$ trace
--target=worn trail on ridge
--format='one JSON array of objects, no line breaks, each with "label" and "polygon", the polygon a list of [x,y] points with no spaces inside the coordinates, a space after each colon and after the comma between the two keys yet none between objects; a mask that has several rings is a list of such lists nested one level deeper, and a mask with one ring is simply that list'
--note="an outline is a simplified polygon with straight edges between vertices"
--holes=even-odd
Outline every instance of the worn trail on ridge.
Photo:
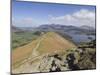
[{"label": "worn trail on ridge", "polygon": [[[20,72],[24,72],[24,71],[27,72],[27,71],[29,72],[29,71],[32,71],[34,69],[35,72],[39,66],[40,63],[37,63],[37,65],[34,65],[35,67],[32,67],[33,65],[30,63],[36,60],[36,59],[40,59],[42,56],[38,56],[38,54],[36,50],[38,49],[39,46],[40,46],[42,40],[45,38],[45,36],[42,36],[39,40],[35,48],[33,50],[30,56],[22,62],[22,64],[18,67],[18,69],[15,69],[15,71],[19,70]],[[25,67],[27,71],[25,71]],[[25,65],[27,65],[25,66]],[[31,64],[31,65],[30,64]],[[20,69],[19,68],[20,68]]]}]

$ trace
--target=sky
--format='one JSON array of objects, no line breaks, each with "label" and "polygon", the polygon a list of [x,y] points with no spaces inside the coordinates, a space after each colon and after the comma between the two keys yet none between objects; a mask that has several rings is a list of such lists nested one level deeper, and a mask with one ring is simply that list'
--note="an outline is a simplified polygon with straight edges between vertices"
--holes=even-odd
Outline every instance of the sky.
[{"label": "sky", "polygon": [[18,27],[35,27],[39,26],[43,24],[57,24],[66,25],[81,26],[85,25],[94,27],[95,25],[95,6],[84,5],[80,5],[66,4],[49,3],[44,3],[34,2],[30,2],[20,1],[12,0],[12,24]]}]

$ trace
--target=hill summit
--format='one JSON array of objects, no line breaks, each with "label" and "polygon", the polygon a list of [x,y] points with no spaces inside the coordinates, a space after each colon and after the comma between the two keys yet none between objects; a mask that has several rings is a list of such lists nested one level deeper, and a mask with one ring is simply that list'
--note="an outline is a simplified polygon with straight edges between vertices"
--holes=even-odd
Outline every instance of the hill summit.
[{"label": "hill summit", "polygon": [[76,48],[76,46],[70,41],[65,39],[61,36],[58,34],[54,32],[49,32],[47,33],[43,35],[41,35],[43,36],[39,38],[40,42],[39,43],[39,47],[37,48],[37,52],[38,50],[41,54],[44,53],[53,53],[58,52],[72,48]]}]

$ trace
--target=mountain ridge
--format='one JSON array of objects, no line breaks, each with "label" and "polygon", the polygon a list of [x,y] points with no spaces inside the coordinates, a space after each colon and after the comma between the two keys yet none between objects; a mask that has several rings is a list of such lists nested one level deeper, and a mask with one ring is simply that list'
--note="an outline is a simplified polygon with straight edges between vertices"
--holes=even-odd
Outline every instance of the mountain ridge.
[{"label": "mountain ridge", "polygon": [[[54,32],[49,32],[45,34],[41,34],[43,35],[36,40],[34,40],[30,43],[21,47],[19,47],[14,50],[13,51],[12,57],[12,61],[15,61],[11,63],[15,64],[17,62],[18,63],[19,61],[19,64],[21,60],[22,62],[22,60],[32,56],[33,57],[34,57],[36,53],[37,55],[35,56],[44,55],[49,53],[50,54],[61,53],[65,50],[72,48],[76,48],[76,46],[72,43],[70,42],[72,41],[68,41],[63,38],[63,37],[58,34]],[[36,47],[38,43],[39,43],[38,47],[36,48],[34,47]],[[39,38],[44,38],[42,40]],[[39,42],[39,40],[41,40],[40,43]],[[34,54],[32,54],[33,52]],[[34,50],[35,49],[37,50]]]}]

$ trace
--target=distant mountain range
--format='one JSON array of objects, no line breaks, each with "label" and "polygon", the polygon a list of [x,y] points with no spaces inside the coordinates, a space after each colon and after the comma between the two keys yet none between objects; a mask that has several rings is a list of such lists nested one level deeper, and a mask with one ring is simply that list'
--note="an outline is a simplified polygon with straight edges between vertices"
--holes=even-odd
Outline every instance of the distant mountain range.
[{"label": "distant mountain range", "polygon": [[57,31],[70,32],[71,31],[72,33],[72,31],[76,33],[80,32],[78,33],[83,33],[90,34],[88,33],[92,34],[90,33],[95,33],[95,28],[88,26],[84,25],[79,27],[70,25],[66,26],[67,25],[53,24],[44,24],[42,25],[38,26],[40,27],[17,27],[13,25],[11,26],[12,28],[11,27],[12,31],[21,31],[19,30],[28,31]]},{"label": "distant mountain range", "polygon": [[22,32],[23,30],[18,27],[17,27],[13,25],[11,25],[11,31],[14,32]]},{"label": "distant mountain range", "polygon": [[16,32],[27,31],[33,31],[33,32],[37,31],[44,32],[53,31],[58,33],[65,37],[65,38],[69,36],[73,41],[77,43],[80,42],[85,41],[89,41],[90,39],[88,38],[95,39],[95,28],[89,26],[85,26],[85,25],[79,27],[70,25],[69,26],[57,24],[42,24],[44,25],[40,25],[39,27],[33,27],[35,28],[29,27],[14,27],[13,25],[12,30],[12,31]]},{"label": "distant mountain range", "polygon": [[95,35],[95,28],[87,26],[83,26],[79,27],[68,25],[70,26],[56,24],[49,24],[51,25],[47,24],[46,25],[42,25],[34,29],[34,30],[38,29],[36,30],[45,31],[58,31],[66,33],[67,32],[73,32],[79,34],[77,33],[82,34],[80,33],[90,34],[94,33]]}]

